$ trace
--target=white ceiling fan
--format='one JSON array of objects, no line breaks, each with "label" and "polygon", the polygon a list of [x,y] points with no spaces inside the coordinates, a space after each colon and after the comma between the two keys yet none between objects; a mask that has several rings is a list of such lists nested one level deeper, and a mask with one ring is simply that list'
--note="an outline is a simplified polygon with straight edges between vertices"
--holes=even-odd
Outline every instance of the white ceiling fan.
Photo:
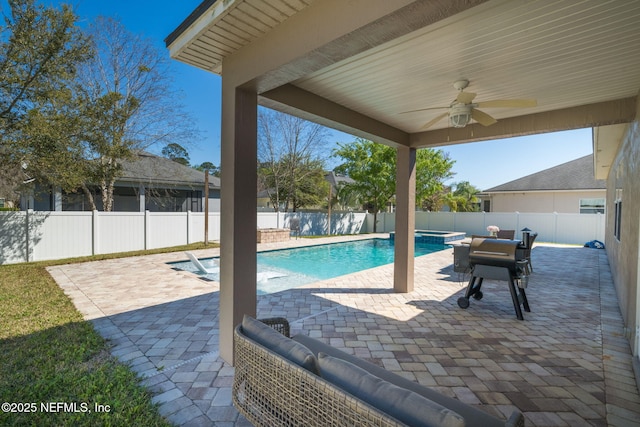
[{"label": "white ceiling fan", "polygon": [[448,106],[444,107],[436,107],[407,111],[402,113],[410,113],[438,109],[447,109],[448,111],[439,115],[424,125],[421,129],[426,129],[432,126],[439,121],[448,116],[450,125],[457,128],[464,128],[472,119],[484,126],[489,126],[497,122],[495,118],[476,108],[518,108],[535,107],[538,102],[534,99],[522,99],[494,100],[475,103],[472,102],[476,96],[476,93],[464,92],[464,90],[469,84],[469,80],[462,79],[454,82],[453,87],[459,91],[457,98]]}]

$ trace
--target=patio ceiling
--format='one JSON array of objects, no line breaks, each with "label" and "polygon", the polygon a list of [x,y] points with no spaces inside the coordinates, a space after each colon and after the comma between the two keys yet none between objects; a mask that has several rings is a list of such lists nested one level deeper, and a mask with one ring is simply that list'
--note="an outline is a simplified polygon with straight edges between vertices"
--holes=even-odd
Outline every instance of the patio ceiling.
[{"label": "patio ceiling", "polygon": [[[566,2],[493,0],[485,1],[401,1],[384,16],[324,44],[302,58],[281,65],[280,74],[270,70],[254,80],[262,105],[298,115],[353,134],[388,143],[424,147],[584,127],[591,127],[630,122],[634,118],[640,79],[640,1],[592,0]],[[271,33],[294,15],[316,14],[322,25],[331,26],[333,21],[322,18],[320,5],[310,0],[289,1],[261,0],[212,1],[208,0],[166,40],[173,58],[221,74],[225,59]],[[450,128],[445,118],[423,132],[423,125],[447,110],[433,110],[402,114],[408,110],[448,106],[458,94],[451,84],[462,77],[469,80],[468,92],[478,93],[475,101],[528,98],[537,99],[537,106],[530,108],[483,108],[499,121],[488,128],[475,123],[461,129]],[[348,14],[356,10],[344,4],[339,13]],[[371,123],[383,126],[387,131],[377,133]]]}]

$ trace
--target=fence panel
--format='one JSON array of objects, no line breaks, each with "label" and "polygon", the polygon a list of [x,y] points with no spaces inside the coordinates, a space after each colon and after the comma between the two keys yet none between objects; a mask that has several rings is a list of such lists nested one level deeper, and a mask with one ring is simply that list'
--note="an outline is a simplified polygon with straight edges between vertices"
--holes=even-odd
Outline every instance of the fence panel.
[{"label": "fence panel", "polygon": [[567,242],[558,241],[556,238],[556,214],[550,213],[521,213],[519,216],[520,231],[523,228],[529,228],[534,233],[538,233],[537,240],[538,242],[542,241],[546,242],[567,243]]},{"label": "fence panel", "polygon": [[555,241],[567,243],[574,243],[581,244],[593,240],[599,240],[604,242],[604,232],[599,233],[600,221],[603,223],[601,228],[604,230],[604,215],[600,214],[579,215],[557,214],[557,223],[555,231],[556,233]]},{"label": "fence panel", "polygon": [[455,231],[455,226],[454,221],[455,215],[445,212],[427,212],[427,230],[440,230]]},{"label": "fence panel", "polygon": [[[205,215],[201,212],[192,212],[190,216],[189,231],[189,243],[199,242],[204,241],[204,223]],[[220,216],[219,212],[209,212],[208,233],[208,237],[209,241],[219,241],[220,237]]]},{"label": "fence panel", "polygon": [[336,234],[340,235],[347,234],[357,234],[361,233],[367,213],[363,212],[336,212],[331,214],[331,234]]},{"label": "fence panel", "polygon": [[483,213],[464,212],[460,213],[454,213],[455,223],[455,228],[450,231],[464,232],[469,236],[474,234],[481,235],[487,234],[486,226],[487,227],[485,215]]},{"label": "fence panel", "polygon": [[[148,212],[147,237],[147,249],[151,249],[183,245],[187,245],[188,225],[188,218],[187,213],[181,212],[174,213],[158,212]],[[196,241],[203,241],[202,237]]]},{"label": "fence panel", "polygon": [[284,228],[284,225],[282,223],[283,216],[277,212],[261,212],[257,214],[257,228],[263,229],[266,228]]},{"label": "fence panel", "polygon": [[29,212],[29,244],[33,247],[30,260],[47,260],[86,256],[92,255],[93,251],[92,241],[93,217],[92,212]]},{"label": "fence panel", "polygon": [[[538,234],[537,241],[572,244],[581,244],[593,240],[605,241],[605,217],[601,214],[568,214],[546,213],[486,213],[482,212],[468,213],[444,212],[416,212],[416,229],[422,229],[438,231],[451,231],[464,232],[469,236],[474,234],[487,235],[487,226],[495,225],[502,229],[511,229],[516,230],[516,238],[521,237],[521,230],[526,227]],[[390,213],[378,213],[378,222],[384,226],[378,228],[378,232],[389,232],[395,230],[395,215]],[[371,221],[373,214],[368,214]]]},{"label": "fence panel", "polygon": [[145,213],[141,212],[93,212],[96,217],[95,222],[94,239],[94,249],[96,254],[101,254],[145,250]]},{"label": "fence panel", "polygon": [[20,212],[8,211],[6,212],[0,212],[0,265],[13,263],[24,262],[28,259],[27,253],[28,249],[27,240],[27,212]]}]

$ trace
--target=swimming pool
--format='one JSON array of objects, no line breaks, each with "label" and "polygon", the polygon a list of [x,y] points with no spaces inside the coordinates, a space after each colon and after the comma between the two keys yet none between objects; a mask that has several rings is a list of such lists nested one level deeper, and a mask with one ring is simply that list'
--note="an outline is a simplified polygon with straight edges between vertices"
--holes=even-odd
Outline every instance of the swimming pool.
[{"label": "swimming pool", "polygon": [[[257,253],[258,289],[258,294],[264,294],[277,292],[321,280],[328,279],[387,264],[392,263],[394,258],[393,240],[375,238],[355,241],[326,244],[299,248],[285,249]],[[415,257],[447,249],[448,245],[415,242]],[[192,272],[202,275],[210,280],[219,281],[218,273],[204,275],[198,272],[197,268],[189,261],[170,263],[175,268]],[[211,266],[218,262],[217,257],[199,260],[206,266]]]}]

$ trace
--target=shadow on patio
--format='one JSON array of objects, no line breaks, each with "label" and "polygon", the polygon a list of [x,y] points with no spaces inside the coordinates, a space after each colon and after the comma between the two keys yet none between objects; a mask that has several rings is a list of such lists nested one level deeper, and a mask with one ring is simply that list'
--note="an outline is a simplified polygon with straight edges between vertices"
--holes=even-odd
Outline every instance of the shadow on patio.
[{"label": "shadow on patio", "polygon": [[[392,293],[393,266],[381,267],[258,298],[258,317],[284,316],[291,322],[292,332],[308,334],[404,376],[504,418],[515,407],[524,412],[528,426],[603,425],[635,425],[640,419],[640,400],[633,375],[628,341],[622,335],[622,322],[604,250],[537,246],[533,252],[533,271],[527,292],[531,309],[523,321],[517,321],[506,282],[484,281],[482,301],[472,300],[469,309],[461,310],[456,299],[464,293],[467,277],[461,277],[452,270],[452,249],[416,258],[415,269],[415,291],[409,294]],[[231,406],[231,384],[234,369],[218,358],[217,284],[206,283],[185,274],[170,278],[160,265],[167,261],[157,256],[148,262],[156,264],[149,279],[135,281],[137,290],[131,292],[130,299],[142,298],[141,289],[152,289],[160,281],[173,284],[178,299],[171,298],[162,303],[139,300],[140,308],[94,316],[96,328],[114,344],[113,352],[146,378],[144,383],[152,389],[165,417],[179,425],[249,425]],[[103,277],[116,270],[120,278],[128,276],[127,266],[112,260],[98,278],[74,272],[78,265],[56,267],[79,290],[98,306],[108,300],[108,292],[101,299],[92,297],[97,281],[108,287],[110,282]]]}]

